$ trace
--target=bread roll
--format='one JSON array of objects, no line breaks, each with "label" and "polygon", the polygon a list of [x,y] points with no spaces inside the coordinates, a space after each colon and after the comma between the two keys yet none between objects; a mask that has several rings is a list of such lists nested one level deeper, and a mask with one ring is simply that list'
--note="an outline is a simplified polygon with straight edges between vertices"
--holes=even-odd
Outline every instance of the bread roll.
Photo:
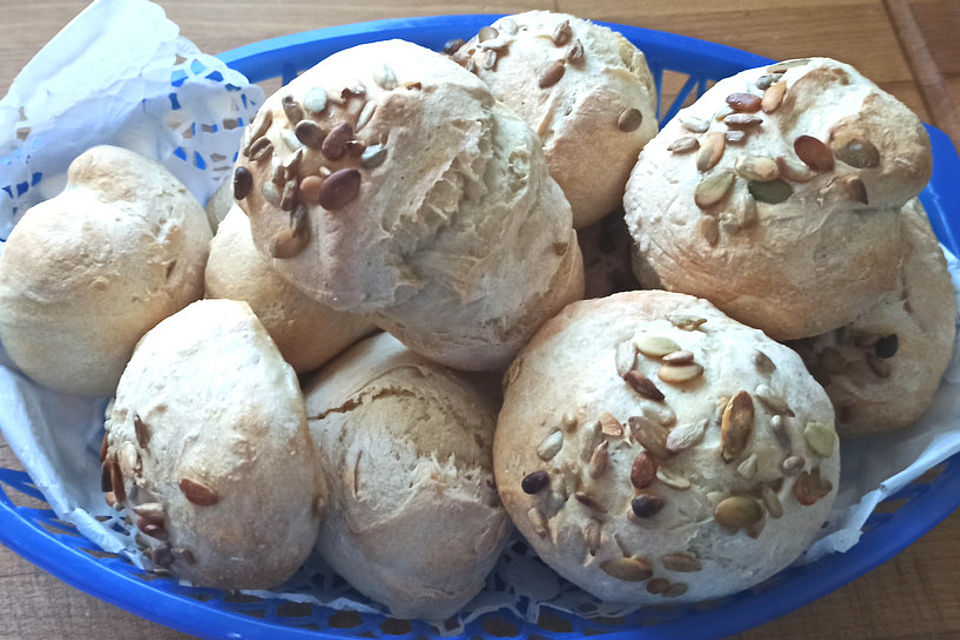
[{"label": "bread roll", "polygon": [[193,304],[157,325],[143,337],[121,378],[106,424],[105,488],[138,522],[140,544],[145,546],[157,568],[168,570],[196,585],[238,590],[268,588],[286,581],[305,560],[315,543],[325,492],[324,480],[317,468],[297,378],[246,303],[223,300],[204,300]]},{"label": "bread roll", "polygon": [[839,451],[830,401],[794,352],[756,330],[729,319],[704,300],[664,291],[641,291],[574,303],[540,329],[507,371],[505,398],[498,422],[494,446],[494,466],[499,493],[515,524],[541,558],[562,575],[604,601],[662,605],[721,597],[755,585],[791,563],[813,540],[834,501],[839,478]]},{"label": "bread roll", "polygon": [[67,186],[62,193],[29,209],[11,233],[0,257],[0,339],[14,363],[40,384],[65,393],[85,395],[111,395],[137,341],[148,329],[202,295],[204,268],[211,234],[202,208],[181,183],[160,164],[125,149],[99,145],[78,156],[69,166]]},{"label": "bread roll", "polygon": [[327,520],[321,528],[318,547],[331,566],[360,592],[386,605],[394,617],[442,620],[452,615],[480,591],[512,528],[493,486],[491,451],[498,404],[481,385],[411,352],[385,333],[356,344],[305,384],[310,429],[322,453],[321,466],[327,473],[330,495]]},{"label": "bread roll", "polygon": [[231,208],[235,205],[233,197],[233,187],[232,180],[228,178],[224,180],[208,201],[205,208],[205,212],[211,229],[214,235],[217,233],[220,223],[224,220]]},{"label": "bread roll", "polygon": [[902,209],[902,244],[899,286],[849,325],[815,338],[792,344],[802,355],[816,378],[823,384],[837,411],[837,429],[841,435],[852,436],[896,430],[911,425],[929,405],[953,354],[957,315],[956,296],[942,251],[919,200],[914,198]]},{"label": "bread roll", "polygon": [[479,370],[502,369],[539,324],[583,293],[582,261],[572,226],[570,208],[557,184],[548,176],[540,143],[519,117],[496,101],[481,81],[441,55],[404,41],[387,41],[358,46],[334,54],[300,76],[267,100],[247,132],[235,174],[239,204],[250,217],[253,240],[261,253],[273,256],[275,270],[311,297],[338,310],[372,315],[375,322],[427,357],[456,368]]},{"label": "bread roll", "polygon": [[516,111],[540,136],[551,176],[557,181],[572,206],[574,227],[579,229],[594,223],[621,205],[626,181],[641,149],[657,132],[657,91],[643,53],[616,31],[567,14],[544,11],[531,11],[498,19],[459,49],[453,57],[481,77],[497,98]]},{"label": "bread roll", "polygon": [[927,134],[916,115],[850,66],[827,58],[811,58],[751,69],[719,82],[691,106],[682,110],[645,148],[631,176],[625,197],[626,220],[635,242],[635,269],[641,284],[706,297],[732,317],[783,341],[821,334],[847,324],[897,285],[898,264],[900,208],[923,188],[931,172],[931,154]]},{"label": "bread roll", "polygon": [[248,221],[242,210],[234,206],[220,224],[216,235],[211,244],[205,279],[206,297],[246,301],[263,324],[284,357],[299,374],[316,369],[375,328],[367,319],[352,314],[335,311],[311,299],[282,278],[272,269],[270,260],[257,252],[253,244]]}]

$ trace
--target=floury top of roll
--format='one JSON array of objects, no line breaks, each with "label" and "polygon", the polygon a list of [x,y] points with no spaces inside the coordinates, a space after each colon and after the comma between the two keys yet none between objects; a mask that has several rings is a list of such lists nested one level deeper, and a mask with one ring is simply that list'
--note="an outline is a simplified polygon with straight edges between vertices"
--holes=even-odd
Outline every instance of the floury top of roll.
[{"label": "floury top of roll", "polygon": [[367,313],[412,349],[455,368],[480,370],[502,368],[542,322],[583,294],[582,260],[573,229],[571,209],[557,183],[548,175],[542,148],[534,133],[516,114],[498,102],[480,80],[443,56],[405,41],[384,41],[356,47],[331,55],[268,99],[247,131],[234,177],[235,196],[250,218],[253,240],[261,252],[273,256],[277,272],[316,299],[340,310]]}]

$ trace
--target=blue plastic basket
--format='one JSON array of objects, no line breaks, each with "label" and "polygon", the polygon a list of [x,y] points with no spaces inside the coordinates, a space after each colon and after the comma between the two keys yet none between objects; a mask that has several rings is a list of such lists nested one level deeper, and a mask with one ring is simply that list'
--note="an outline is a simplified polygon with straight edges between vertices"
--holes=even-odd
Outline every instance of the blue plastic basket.
[{"label": "blue plastic basket", "polygon": [[[423,622],[390,620],[378,615],[338,612],[323,607],[232,595],[217,590],[182,587],[173,580],[143,573],[128,562],[102,552],[70,526],[58,520],[24,472],[0,468],[0,542],[65,582],[143,617],[193,635],[208,638],[273,640],[389,636],[414,640],[437,635]],[[960,456],[956,456],[888,500],[869,520],[859,543],[846,553],[828,556],[811,565],[785,570],[764,584],[731,597],[701,605],[640,612],[618,619],[590,620],[557,612],[543,615],[536,626],[504,613],[489,613],[468,624],[459,638],[543,637],[558,638],[602,634],[609,638],[660,639],[709,639],[736,633],[795,609],[847,583],[898,553],[960,506]],[[390,20],[334,27],[264,41],[223,53],[220,58],[255,82],[281,77],[285,83],[331,53],[355,45],[388,38],[403,38],[438,50],[447,39],[469,36],[499,16],[474,15]],[[771,62],[766,58],[711,43],[635,27],[608,24],[645,51],[660,92],[665,70],[688,75],[675,100],[664,110],[663,122],[673,116],[688,97],[701,94],[711,81]],[[928,126],[934,155],[934,173],[930,184],[921,196],[938,237],[957,254],[960,224],[949,211],[960,198],[960,161],[949,139],[937,129]]]}]

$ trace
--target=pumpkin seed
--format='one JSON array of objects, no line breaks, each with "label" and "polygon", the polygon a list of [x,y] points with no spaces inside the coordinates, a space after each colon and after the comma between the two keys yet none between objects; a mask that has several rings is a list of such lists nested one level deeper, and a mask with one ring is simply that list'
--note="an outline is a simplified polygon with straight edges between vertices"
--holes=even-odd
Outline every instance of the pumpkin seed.
[{"label": "pumpkin seed", "polygon": [[652,563],[644,558],[625,557],[606,561],[601,564],[601,569],[610,576],[617,579],[630,582],[638,582],[646,580],[653,576]]},{"label": "pumpkin seed", "polygon": [[524,492],[531,495],[538,493],[550,485],[550,476],[545,470],[538,470],[526,475],[521,482],[521,487]]},{"label": "pumpkin seed", "polygon": [[781,81],[771,84],[765,91],[761,103],[761,107],[764,113],[774,113],[781,105],[785,95],[787,87],[785,83]]},{"label": "pumpkin seed", "polygon": [[816,501],[830,493],[832,489],[832,482],[820,478],[820,469],[816,468],[809,472],[804,472],[800,474],[794,484],[792,491],[794,496],[800,504],[807,506],[813,505]]},{"label": "pumpkin seed", "polygon": [[632,485],[639,489],[645,488],[651,484],[656,477],[656,473],[658,465],[656,459],[650,454],[646,452],[640,452],[636,457],[633,464],[630,477]]},{"label": "pumpkin seed", "polygon": [[738,529],[759,523],[763,516],[763,512],[758,502],[752,498],[740,496],[732,496],[719,503],[714,511],[714,519],[720,524],[731,528]]},{"label": "pumpkin seed", "polygon": [[672,384],[677,385],[689,382],[701,376],[704,370],[699,363],[692,363],[678,365],[670,364],[665,364],[658,369],[658,377],[663,381]]},{"label": "pumpkin seed", "polygon": [[757,156],[746,156],[738,159],[735,166],[737,173],[745,179],[750,181],[767,182],[779,178],[779,172],[776,161],[769,157]]},{"label": "pumpkin seed", "polygon": [[723,132],[715,131],[707,134],[697,153],[696,160],[697,171],[704,172],[714,167],[719,161],[723,154],[725,146],[726,138]]},{"label": "pumpkin seed", "polygon": [[673,453],[677,453],[693,446],[698,443],[703,439],[707,423],[706,421],[697,421],[678,426],[670,431],[665,443],[666,448]]},{"label": "pumpkin seed", "polygon": [[684,583],[673,583],[662,593],[663,597],[672,598],[681,596],[685,594],[688,590],[688,585]]},{"label": "pumpkin seed", "polygon": [[801,135],[794,140],[794,149],[798,157],[808,166],[815,171],[820,172],[825,172],[833,170],[835,165],[833,154],[829,146],[813,136],[805,135]]},{"label": "pumpkin seed", "polygon": [[675,552],[662,556],[661,561],[665,569],[678,572],[696,572],[702,570],[702,566],[700,561],[694,554],[687,552]]},{"label": "pumpkin seed", "polygon": [[633,337],[633,345],[639,352],[648,357],[653,358],[659,358],[666,355],[680,350],[680,346],[675,342],[668,338],[660,336],[653,336],[646,334]]},{"label": "pumpkin seed", "polygon": [[336,161],[342,158],[345,154],[347,150],[347,144],[354,136],[353,126],[348,123],[341,123],[329,132],[324,138],[320,147],[324,156],[330,160]]},{"label": "pumpkin seed", "polygon": [[748,190],[755,200],[769,204],[778,204],[788,199],[793,192],[792,187],[784,181],[779,179],[765,182],[752,181],[748,182]]},{"label": "pumpkin seed", "polygon": [[729,169],[721,169],[704,178],[697,186],[694,193],[695,204],[703,210],[717,204],[723,200],[733,185],[735,178],[733,170]]},{"label": "pumpkin seed", "polygon": [[661,594],[669,588],[670,584],[668,580],[661,578],[654,578],[647,583],[646,588],[649,593],[654,595]]},{"label": "pumpkin seed", "polygon": [[633,416],[628,419],[628,423],[632,437],[648,452],[656,458],[663,460],[670,458],[673,454],[666,446],[666,441],[669,433],[666,428],[644,417]]},{"label": "pumpkin seed", "polygon": [[619,420],[611,414],[607,412],[602,412],[599,419],[601,427],[602,434],[618,438],[623,437],[623,427]]},{"label": "pumpkin seed", "polygon": [[837,441],[837,436],[832,426],[823,422],[815,421],[811,421],[806,424],[803,434],[808,447],[818,455],[825,458],[831,457],[836,449]]},{"label": "pumpkin seed", "polygon": [[665,363],[672,365],[680,365],[692,363],[694,359],[694,354],[688,350],[679,350],[665,355],[660,359]]},{"label": "pumpkin seed", "polygon": [[701,118],[690,115],[688,116],[684,116],[681,120],[681,126],[686,129],[695,133],[705,133],[709,128],[709,122]]},{"label": "pumpkin seed", "polygon": [[715,507],[721,502],[729,496],[729,494],[725,492],[721,491],[710,491],[705,496],[708,503]]},{"label": "pumpkin seed", "polygon": [[165,512],[162,504],[154,502],[149,503],[143,503],[134,507],[134,511],[137,515],[150,522],[163,522],[165,519]]},{"label": "pumpkin seed", "polygon": [[566,431],[570,432],[574,430],[578,424],[579,421],[577,415],[573,411],[567,410],[569,411],[565,411],[561,418],[561,424]]},{"label": "pumpkin seed", "polygon": [[777,393],[768,385],[762,383],[755,388],[754,394],[764,407],[773,414],[788,414],[793,415],[785,399]]},{"label": "pumpkin seed", "polygon": [[667,147],[667,150],[673,153],[682,154],[693,151],[699,148],[699,141],[693,136],[682,136],[676,140]]},{"label": "pumpkin seed", "polygon": [[624,132],[632,132],[639,128],[643,119],[643,113],[639,110],[633,107],[623,110],[618,119],[618,128]]},{"label": "pumpkin seed", "polygon": [[807,182],[817,175],[807,166],[800,162],[781,156],[776,159],[778,170],[782,177],[794,182],[801,183]]},{"label": "pumpkin seed", "polygon": [[770,517],[777,519],[783,516],[783,509],[782,504],[776,492],[769,485],[761,485],[761,495],[762,501]]},{"label": "pumpkin seed", "polygon": [[652,494],[641,492],[631,500],[631,509],[633,514],[639,518],[649,518],[655,516],[664,508],[665,504],[664,500],[660,497]]},{"label": "pumpkin seed", "polygon": [[702,216],[698,221],[698,230],[703,238],[707,241],[708,245],[715,247],[719,240],[719,227],[716,219],[712,216]]},{"label": "pumpkin seed", "polygon": [[564,60],[558,60],[554,62],[544,71],[539,80],[539,88],[544,89],[554,86],[564,76],[565,70]]},{"label": "pumpkin seed", "polygon": [[658,466],[656,473],[656,478],[669,487],[679,491],[684,491],[689,489],[691,485],[690,481],[685,477],[662,466]]},{"label": "pumpkin seed", "polygon": [[314,87],[307,91],[303,98],[303,105],[306,110],[312,113],[322,113],[326,108],[328,100],[328,95],[326,89],[319,87]]},{"label": "pumpkin seed", "polygon": [[334,172],[327,177],[321,186],[319,198],[319,204],[329,211],[335,211],[349,204],[359,193],[362,179],[359,170],[351,168],[344,168]]},{"label": "pumpkin seed", "polygon": [[382,165],[387,156],[387,147],[378,144],[367,147],[363,152],[360,159],[361,165],[365,168],[372,169]]},{"label": "pumpkin seed", "polygon": [[763,121],[762,117],[746,113],[735,113],[725,118],[724,123],[731,127],[745,129],[759,126]]},{"label": "pumpkin seed", "polygon": [[848,139],[842,146],[833,146],[833,152],[836,158],[849,165],[858,168],[877,168],[880,164],[880,156],[879,151],[875,145],[868,141],[858,138]]},{"label": "pumpkin seed", "polygon": [[636,370],[629,370],[623,377],[626,383],[639,395],[648,399],[660,402],[664,401],[664,395],[651,380]]},{"label": "pumpkin seed", "polygon": [[619,344],[615,352],[615,361],[617,373],[620,377],[624,377],[629,371],[633,369],[636,361],[636,348],[630,339]]},{"label": "pumpkin seed", "polygon": [[755,94],[747,93],[732,93],[726,97],[726,102],[734,111],[744,113],[754,113],[760,110],[761,106],[761,98]]},{"label": "pumpkin seed", "polygon": [[721,455],[724,461],[728,463],[738,457],[744,450],[753,432],[755,423],[755,411],[751,395],[745,391],[740,391],[727,402],[721,417]]},{"label": "pumpkin seed", "polygon": [[562,447],[564,440],[563,432],[559,430],[554,430],[541,442],[537,449],[538,456],[544,461],[548,461],[557,455]]}]

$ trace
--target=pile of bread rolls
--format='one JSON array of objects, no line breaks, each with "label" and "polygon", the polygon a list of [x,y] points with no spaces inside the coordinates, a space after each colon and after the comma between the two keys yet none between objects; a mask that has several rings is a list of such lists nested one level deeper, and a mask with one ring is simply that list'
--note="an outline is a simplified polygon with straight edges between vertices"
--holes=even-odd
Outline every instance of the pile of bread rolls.
[{"label": "pile of bread rolls", "polygon": [[840,436],[905,428],[925,410],[952,353],[956,304],[942,253],[916,196],[929,178],[932,154],[917,116],[849,66],[823,57],[783,62],[725,78],[657,132],[656,89],[642,53],[617,33],[573,16],[536,11],[503,18],[438,53],[396,39],[359,46],[332,55],[269,97],[246,129],[232,178],[204,208],[159,164],[117,147],[94,147],[73,161],[64,193],[25,212],[0,257],[0,340],[25,375],[63,393],[114,396],[106,415],[102,483],[108,504],[125,512],[153,566],[199,585],[230,589],[269,588],[287,580],[315,548],[354,587],[401,617],[441,620],[454,614],[479,592],[515,525],[547,565],[600,599],[639,605],[715,598],[755,585],[794,561],[820,530],[839,487]]}]

